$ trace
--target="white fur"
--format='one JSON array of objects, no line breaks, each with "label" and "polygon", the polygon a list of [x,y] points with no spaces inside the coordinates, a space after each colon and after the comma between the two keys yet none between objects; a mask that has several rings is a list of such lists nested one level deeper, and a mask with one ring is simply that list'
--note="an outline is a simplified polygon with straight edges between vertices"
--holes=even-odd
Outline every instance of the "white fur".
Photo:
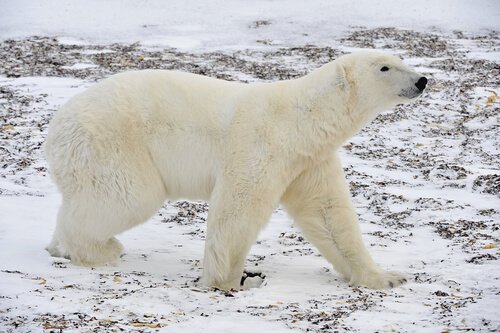
[{"label": "white fur", "polygon": [[[238,289],[248,251],[275,208],[281,201],[306,236],[350,283],[375,288],[394,286],[404,282],[401,275],[382,271],[372,260],[362,242],[356,215],[336,150],[350,137],[383,110],[410,100],[419,76],[397,58],[373,52],[363,52],[342,57],[300,79],[262,84],[240,84],[179,72],[151,70],[124,73],[112,76],[71,99],[52,120],[46,144],[46,152],[52,175],[63,196],[54,237],[47,249],[52,255],[69,257],[74,263],[89,266],[116,262],[123,248],[114,236],[147,220],[159,209],[165,200],[182,198],[209,200],[210,207],[204,264],[204,284],[224,289]],[[380,66],[390,66],[390,71],[380,72]]]}]

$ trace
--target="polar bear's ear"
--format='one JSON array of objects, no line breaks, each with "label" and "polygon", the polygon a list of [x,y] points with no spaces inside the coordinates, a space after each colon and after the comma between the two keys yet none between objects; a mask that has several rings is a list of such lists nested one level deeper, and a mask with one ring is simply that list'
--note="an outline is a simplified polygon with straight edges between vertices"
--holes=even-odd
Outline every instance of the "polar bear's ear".
[{"label": "polar bear's ear", "polygon": [[350,78],[350,74],[345,65],[345,64],[338,63],[336,67],[335,80],[335,85],[343,91],[348,92],[350,88],[351,82]]}]

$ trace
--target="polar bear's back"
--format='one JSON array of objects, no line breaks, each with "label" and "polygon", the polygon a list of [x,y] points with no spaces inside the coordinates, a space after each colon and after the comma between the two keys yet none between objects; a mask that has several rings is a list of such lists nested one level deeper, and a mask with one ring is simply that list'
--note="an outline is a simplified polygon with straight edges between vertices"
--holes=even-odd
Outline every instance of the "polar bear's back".
[{"label": "polar bear's back", "polygon": [[[222,103],[226,103],[230,97],[245,89],[245,85],[189,73],[164,70],[144,70],[121,73],[102,81],[75,98],[91,99],[93,104],[100,103],[108,111],[118,112],[128,110],[146,115],[150,112],[158,112],[169,113],[182,112],[184,117],[189,116],[195,113],[197,118],[203,114],[214,112],[221,112]],[[207,109],[207,105],[214,105],[212,109]]]}]

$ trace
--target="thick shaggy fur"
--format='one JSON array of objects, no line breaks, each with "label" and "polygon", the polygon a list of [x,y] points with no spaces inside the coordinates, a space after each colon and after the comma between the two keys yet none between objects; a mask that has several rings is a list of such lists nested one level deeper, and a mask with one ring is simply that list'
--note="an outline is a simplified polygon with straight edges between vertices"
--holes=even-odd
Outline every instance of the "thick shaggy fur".
[{"label": "thick shaggy fur", "polygon": [[238,289],[247,253],[276,206],[282,202],[306,237],[351,284],[377,288],[393,287],[404,282],[402,275],[383,271],[373,262],[362,241],[357,218],[336,149],[380,112],[416,97],[420,92],[415,85],[420,76],[394,57],[372,52],[363,52],[342,57],[299,79],[273,83],[241,84],[179,72],[156,70],[129,72],[112,76],[71,99],[52,120],[46,144],[46,151],[51,173],[63,196],[53,239],[47,249],[52,255],[69,257],[76,264],[91,266],[117,262],[123,246],[113,236],[144,222],[158,210],[167,198],[203,199],[210,202],[204,265],[204,284],[224,289]]}]

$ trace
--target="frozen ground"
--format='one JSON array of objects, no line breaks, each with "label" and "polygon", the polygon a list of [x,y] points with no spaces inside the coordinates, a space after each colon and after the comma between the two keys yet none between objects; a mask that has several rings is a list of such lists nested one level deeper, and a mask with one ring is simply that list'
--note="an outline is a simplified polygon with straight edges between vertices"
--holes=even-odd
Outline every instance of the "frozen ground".
[{"label": "frozen ground", "polygon": [[[251,6],[237,2],[221,7],[178,2],[167,8],[158,1],[131,2],[113,1],[102,7],[93,1],[77,1],[74,8],[62,1],[0,1],[0,202],[0,332],[334,332],[433,332],[498,331],[500,298],[500,130],[499,113],[500,41],[498,31],[499,6],[493,1],[451,2],[420,1],[417,7],[409,1],[336,2],[308,1],[308,7],[297,2],[261,1]],[[386,112],[345,145],[341,152],[365,239],[374,257],[384,268],[406,272],[411,282],[397,289],[378,291],[349,287],[304,239],[283,211],[278,209],[248,258],[247,271],[266,274],[263,286],[248,291],[225,293],[199,287],[207,203],[169,202],[146,224],[119,237],[127,249],[119,266],[93,269],[77,267],[64,260],[51,258],[43,249],[51,237],[60,198],[49,178],[41,148],[51,116],[68,98],[105,76],[126,70],[144,68],[178,69],[231,80],[266,81],[298,77],[343,53],[365,48],[381,49],[401,56],[430,79],[429,89],[418,102]],[[88,29],[76,13],[96,19]],[[110,14],[113,3],[120,4],[114,16]],[[360,15],[342,14],[354,8]],[[162,21],[161,11],[170,19]]]}]

